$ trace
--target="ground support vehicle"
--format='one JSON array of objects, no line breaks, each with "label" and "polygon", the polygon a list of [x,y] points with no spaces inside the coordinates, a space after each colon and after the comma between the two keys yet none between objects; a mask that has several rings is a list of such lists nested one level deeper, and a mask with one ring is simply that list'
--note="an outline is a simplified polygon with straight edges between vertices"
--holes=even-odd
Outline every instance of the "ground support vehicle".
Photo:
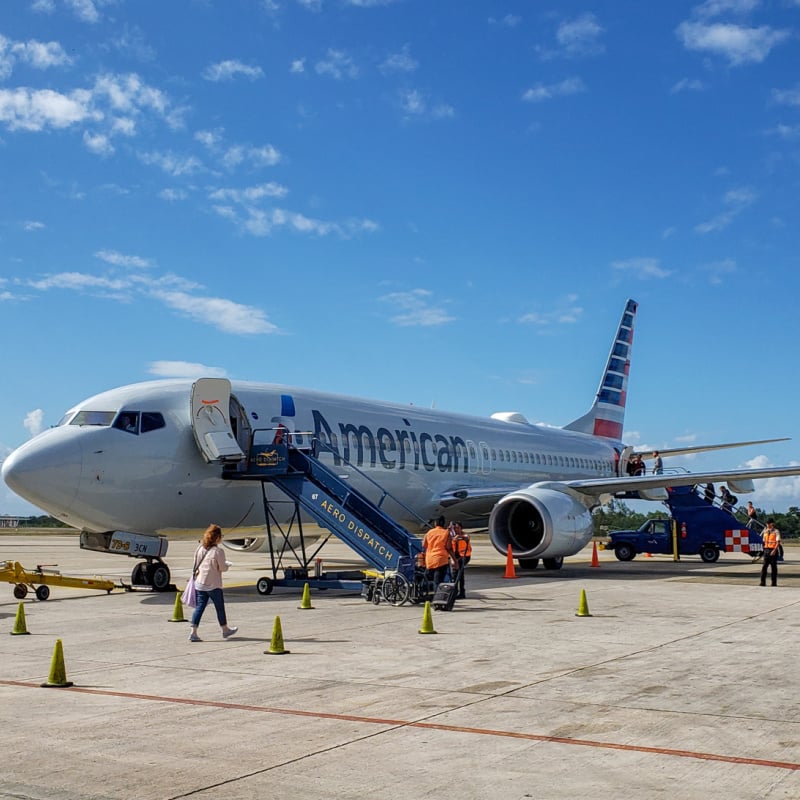
[{"label": "ground support vehicle", "polygon": [[734,517],[733,513],[705,500],[702,487],[668,487],[668,498],[665,502],[670,511],[670,517],[648,520],[637,530],[612,531],[608,540],[602,543],[604,548],[612,550],[620,561],[630,561],[639,553],[670,554],[678,561],[682,555],[699,555],[704,562],[711,563],[717,561],[721,552],[740,552],[748,554],[754,559],[762,556],[763,542],[759,531],[749,528]]},{"label": "ground support vehicle", "polygon": [[14,584],[13,594],[16,599],[23,600],[27,595],[29,588],[34,591],[37,598],[41,601],[47,600],[50,595],[50,586],[59,586],[71,588],[84,588],[100,590],[110,593],[116,584],[111,580],[94,578],[83,578],[64,576],[58,571],[51,568],[58,565],[38,565],[32,570],[25,569],[19,562],[6,561],[0,563],[0,581]]}]

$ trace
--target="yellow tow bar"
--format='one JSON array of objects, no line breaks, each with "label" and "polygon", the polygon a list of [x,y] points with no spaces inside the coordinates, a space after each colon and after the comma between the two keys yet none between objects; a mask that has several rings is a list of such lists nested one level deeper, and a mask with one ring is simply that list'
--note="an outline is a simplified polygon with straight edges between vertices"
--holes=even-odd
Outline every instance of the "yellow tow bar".
[{"label": "yellow tow bar", "polygon": [[44,601],[48,599],[50,592],[49,586],[59,586],[71,588],[84,588],[105,591],[109,593],[115,588],[115,584],[112,580],[95,578],[83,578],[64,576],[58,570],[46,568],[50,565],[39,565],[33,570],[27,570],[18,562],[6,561],[0,563],[0,581],[14,584],[13,594],[15,598],[22,599],[27,595],[29,587],[35,592],[37,599]]}]

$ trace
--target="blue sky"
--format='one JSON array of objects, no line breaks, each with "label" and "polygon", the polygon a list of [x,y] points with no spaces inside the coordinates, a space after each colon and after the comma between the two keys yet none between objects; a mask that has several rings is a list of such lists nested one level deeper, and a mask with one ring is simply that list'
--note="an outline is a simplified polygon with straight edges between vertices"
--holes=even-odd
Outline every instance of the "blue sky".
[{"label": "blue sky", "polygon": [[[280,383],[483,415],[516,409],[533,421],[562,426],[584,412],[591,402],[625,298],[640,301],[625,426],[628,443],[660,447],[790,435],[794,441],[675,461],[690,468],[798,463],[797,384],[800,146],[800,0],[707,0],[695,3],[377,0],[10,0],[0,15],[0,316],[4,409],[0,422],[0,457],[58,419],[69,405],[113,386],[172,375],[208,375]],[[761,484],[752,499],[766,509],[800,505],[800,481]],[[33,509],[0,485],[0,513],[30,513]]]}]

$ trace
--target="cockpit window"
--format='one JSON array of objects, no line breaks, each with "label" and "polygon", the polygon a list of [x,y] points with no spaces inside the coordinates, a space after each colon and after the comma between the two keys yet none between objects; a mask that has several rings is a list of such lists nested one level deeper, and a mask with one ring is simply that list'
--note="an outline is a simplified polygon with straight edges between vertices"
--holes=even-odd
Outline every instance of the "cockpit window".
[{"label": "cockpit window", "polygon": [[69,425],[90,426],[101,426],[105,427],[110,426],[117,412],[112,411],[96,411],[85,410],[77,412]]},{"label": "cockpit window", "polygon": [[113,427],[133,434],[138,434],[139,424],[139,412],[122,411],[115,421]]},{"label": "cockpit window", "polygon": [[165,427],[165,421],[163,416],[161,413],[149,412],[143,412],[141,416],[141,433],[145,433],[154,430]]}]

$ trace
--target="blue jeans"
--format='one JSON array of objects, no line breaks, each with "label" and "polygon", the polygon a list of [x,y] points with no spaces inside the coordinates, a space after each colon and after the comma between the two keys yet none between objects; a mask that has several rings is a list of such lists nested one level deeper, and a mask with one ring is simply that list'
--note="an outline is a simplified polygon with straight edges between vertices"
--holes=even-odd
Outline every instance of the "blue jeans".
[{"label": "blue jeans", "polygon": [[215,608],[219,625],[225,627],[227,623],[224,601],[223,589],[219,588],[208,591],[197,589],[196,593],[197,597],[197,604],[192,616],[191,625],[194,627],[198,626],[209,600],[211,600]]}]

